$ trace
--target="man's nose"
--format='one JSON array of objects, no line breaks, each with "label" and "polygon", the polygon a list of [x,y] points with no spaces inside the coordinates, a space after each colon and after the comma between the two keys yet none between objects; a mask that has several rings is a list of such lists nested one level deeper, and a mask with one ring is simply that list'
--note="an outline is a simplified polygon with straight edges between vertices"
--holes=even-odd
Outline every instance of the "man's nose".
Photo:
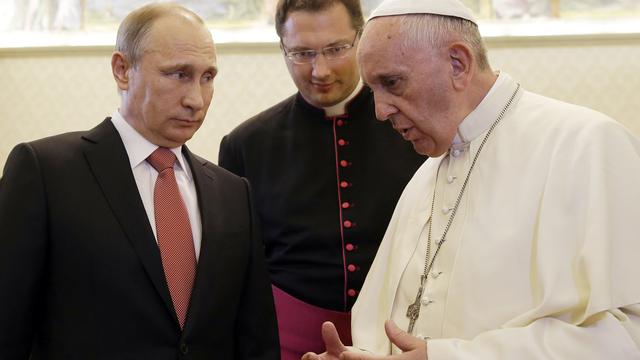
[{"label": "man's nose", "polygon": [[393,114],[397,113],[397,109],[393,106],[387,103],[376,98],[375,101],[375,108],[376,118],[381,121],[384,121],[389,119]]},{"label": "man's nose", "polygon": [[312,63],[313,71],[312,69],[312,74],[314,78],[321,79],[325,78],[329,76],[331,72],[329,66],[328,61],[324,55],[320,52],[316,54],[316,55]]},{"label": "man's nose", "polygon": [[204,87],[198,82],[196,81],[189,85],[186,93],[183,99],[183,105],[190,108],[195,111],[201,110],[204,105]]}]

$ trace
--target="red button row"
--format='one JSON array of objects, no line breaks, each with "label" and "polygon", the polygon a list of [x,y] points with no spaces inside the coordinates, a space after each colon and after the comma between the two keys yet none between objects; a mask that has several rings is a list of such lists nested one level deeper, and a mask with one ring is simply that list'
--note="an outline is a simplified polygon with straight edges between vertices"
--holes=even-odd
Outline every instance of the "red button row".
[{"label": "red button row", "polygon": [[357,295],[357,291],[354,289],[350,289],[347,291],[347,295],[351,297],[355,297]]},{"label": "red button row", "polygon": [[[350,228],[356,225],[349,220],[342,221],[345,228]],[[341,138],[336,141],[339,146],[344,146],[350,143],[346,140]],[[344,246],[347,251],[353,251],[357,248],[353,244],[349,243]],[[351,208],[352,204],[346,201],[341,203],[341,208],[345,209]],[[346,167],[352,164],[346,160],[341,160],[339,163],[341,167],[345,168]],[[356,265],[351,264],[347,266],[347,270],[354,273],[357,269]],[[339,186],[344,189],[351,185],[348,181],[341,181]],[[357,294],[356,290],[350,288],[347,293],[351,297],[355,297]],[[336,125],[340,127],[346,124],[341,118],[336,121]]]}]

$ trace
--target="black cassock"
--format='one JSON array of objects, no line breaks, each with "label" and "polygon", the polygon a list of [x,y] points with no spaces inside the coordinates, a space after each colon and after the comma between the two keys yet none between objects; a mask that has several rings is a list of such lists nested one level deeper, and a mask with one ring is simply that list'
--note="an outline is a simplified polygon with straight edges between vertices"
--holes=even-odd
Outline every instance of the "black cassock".
[{"label": "black cassock", "polygon": [[427,159],[414,151],[412,145],[393,130],[389,123],[376,121],[373,96],[369,88],[365,87],[347,106],[345,116],[326,117],[324,111],[307,103],[300,94],[294,95],[243,123],[223,139],[220,147],[219,164],[236,174],[247,178],[250,182],[261,223],[270,275],[274,285],[300,300],[322,308],[349,312],[356,299],[387,226],[401,192],[416,170]]}]

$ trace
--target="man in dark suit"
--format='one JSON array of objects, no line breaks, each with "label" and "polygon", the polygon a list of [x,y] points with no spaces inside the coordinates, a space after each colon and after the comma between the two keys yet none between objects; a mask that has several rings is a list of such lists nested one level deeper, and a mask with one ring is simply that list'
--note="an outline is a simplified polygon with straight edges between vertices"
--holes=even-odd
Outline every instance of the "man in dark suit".
[{"label": "man in dark suit", "polygon": [[217,72],[215,48],[209,32],[197,15],[177,5],[154,4],[133,11],[121,24],[111,65],[121,97],[121,105],[115,114],[90,131],[64,134],[16,146],[9,156],[0,185],[0,359],[174,359],[279,359],[279,348],[273,302],[247,182],[195,155],[183,145],[201,125],[213,95],[213,80]]}]

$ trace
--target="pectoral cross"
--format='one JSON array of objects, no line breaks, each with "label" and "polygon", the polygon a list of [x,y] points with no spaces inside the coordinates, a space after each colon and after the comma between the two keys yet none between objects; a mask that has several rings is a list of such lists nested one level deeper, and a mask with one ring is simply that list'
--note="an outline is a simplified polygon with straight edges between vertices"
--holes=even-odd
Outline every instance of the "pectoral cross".
[{"label": "pectoral cross", "polygon": [[408,306],[407,310],[406,315],[410,320],[407,332],[410,334],[412,333],[415,325],[416,320],[418,319],[421,307],[421,299],[425,285],[426,285],[426,279],[425,275],[421,275],[421,280],[420,284],[421,284],[419,288],[414,302]]}]

